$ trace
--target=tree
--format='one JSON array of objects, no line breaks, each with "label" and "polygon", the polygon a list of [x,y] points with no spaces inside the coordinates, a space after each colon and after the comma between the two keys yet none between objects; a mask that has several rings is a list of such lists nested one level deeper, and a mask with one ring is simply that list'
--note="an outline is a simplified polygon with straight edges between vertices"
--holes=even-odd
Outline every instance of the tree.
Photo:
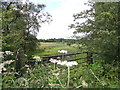
[{"label": "tree", "polygon": [[[75,23],[73,24],[71,24],[70,28],[74,28],[77,30],[73,33],[84,33],[88,34],[84,37],[80,39],[80,43],[84,44],[83,45],[83,46],[87,46],[86,50],[87,49],[89,51],[96,51],[101,53],[100,55],[106,62],[110,61],[109,62],[116,60],[114,61],[117,61],[120,54],[120,52],[118,52],[118,47],[119,49],[118,43],[119,43],[118,39],[120,35],[118,35],[119,30],[118,27],[118,16],[119,18],[118,11],[118,6],[119,6],[117,2],[99,2],[93,3],[95,2],[89,2],[88,5],[92,7],[91,8],[90,10],[86,10],[82,12],[75,15],[74,14]],[[80,23],[78,21],[79,19],[83,19],[84,17],[85,21],[86,22]]]},{"label": "tree", "polygon": [[44,4],[40,4],[36,5],[30,2],[22,3],[22,1],[17,1],[19,2],[1,2],[1,4],[0,8],[2,8],[2,19],[1,17],[2,22],[3,38],[3,44],[2,42],[3,48],[2,46],[3,51],[9,50],[12,51],[16,51],[21,48],[22,49],[26,52],[25,53],[29,54],[29,53],[34,51],[38,41],[36,37],[38,33],[42,23],[48,22],[48,24],[51,20],[51,15],[48,13],[43,11],[43,10],[45,7],[45,5]]}]

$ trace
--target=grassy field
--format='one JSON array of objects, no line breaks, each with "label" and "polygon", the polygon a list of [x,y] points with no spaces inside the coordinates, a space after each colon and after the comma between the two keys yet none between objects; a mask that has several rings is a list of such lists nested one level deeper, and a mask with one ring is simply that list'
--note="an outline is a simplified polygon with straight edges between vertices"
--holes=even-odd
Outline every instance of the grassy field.
[{"label": "grassy field", "polygon": [[33,55],[40,56],[45,56],[52,55],[59,54],[58,51],[59,50],[67,50],[68,52],[69,53],[73,53],[78,51],[76,50],[78,50],[76,45],[73,45],[69,46],[63,43],[59,43],[49,42],[50,43],[46,42],[48,43],[44,42],[41,42],[38,48],[36,53]]},{"label": "grassy field", "polygon": [[[41,42],[38,48],[37,49],[36,54],[35,52],[34,56],[41,56],[39,57],[44,56],[56,55],[61,54],[57,51],[60,50],[67,50],[69,55],[70,52],[71,53],[76,53],[82,51],[80,50],[79,50],[76,44],[74,44],[70,45],[70,46],[64,43],[60,43],[48,42]],[[65,60],[69,60],[67,61],[72,60],[73,60],[81,58],[85,58],[86,56],[86,54],[79,54],[75,55],[69,56],[62,58]],[[85,59],[81,59],[79,60],[80,62],[85,61]]]}]

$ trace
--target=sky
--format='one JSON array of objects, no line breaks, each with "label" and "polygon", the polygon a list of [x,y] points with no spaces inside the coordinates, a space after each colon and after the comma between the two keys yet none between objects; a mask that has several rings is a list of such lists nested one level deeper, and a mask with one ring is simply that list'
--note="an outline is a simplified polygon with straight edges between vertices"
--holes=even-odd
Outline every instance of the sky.
[{"label": "sky", "polygon": [[[83,4],[85,3],[89,0],[28,0],[34,2],[35,4],[40,3],[42,3],[46,5],[45,11],[49,12],[50,15],[51,13],[52,19],[53,21],[49,24],[45,23],[47,24],[43,24],[39,31],[38,35],[37,36],[38,39],[42,39],[57,38],[71,38],[69,37],[73,36],[73,31],[75,30],[71,29],[68,29],[68,26],[73,23],[73,14],[75,14],[87,9],[88,9],[90,8],[86,5]],[[83,34],[78,34],[81,35]]]}]

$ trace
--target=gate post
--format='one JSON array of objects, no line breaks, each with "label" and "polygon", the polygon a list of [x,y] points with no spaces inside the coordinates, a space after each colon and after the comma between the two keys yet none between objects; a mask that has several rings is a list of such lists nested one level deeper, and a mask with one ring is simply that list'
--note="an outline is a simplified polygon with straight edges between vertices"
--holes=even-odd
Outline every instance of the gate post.
[{"label": "gate post", "polygon": [[18,50],[17,52],[16,63],[15,67],[17,73],[18,71],[18,74],[23,75],[24,71],[25,62],[24,51],[25,50]]}]

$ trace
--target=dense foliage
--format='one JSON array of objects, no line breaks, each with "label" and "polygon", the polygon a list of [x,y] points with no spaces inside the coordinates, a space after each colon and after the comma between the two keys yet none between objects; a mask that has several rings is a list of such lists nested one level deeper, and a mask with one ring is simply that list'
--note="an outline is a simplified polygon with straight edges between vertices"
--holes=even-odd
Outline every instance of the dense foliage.
[{"label": "dense foliage", "polygon": [[[119,61],[120,56],[119,47],[119,41],[120,35],[119,31],[120,31],[118,27],[119,23],[119,19],[118,21],[119,15],[118,11],[119,3],[117,2],[97,2],[95,3],[91,2],[87,4],[92,7],[89,9],[91,10],[86,10],[80,13],[74,15],[74,21],[76,22],[69,27],[74,28],[77,30],[73,33],[85,33],[86,35],[86,36],[80,39],[79,42],[87,47],[86,49],[89,51],[99,52],[101,53],[100,57],[104,58],[104,59],[106,62]],[[86,22],[80,23],[78,22],[82,19],[86,20],[84,21]]]},{"label": "dense foliage", "polygon": [[45,7],[45,5],[44,4],[40,4],[36,5],[30,2],[23,3],[22,1],[17,1],[19,2],[1,2],[1,6],[2,10],[1,15],[2,13],[2,19],[1,17],[2,23],[3,41],[2,50],[4,51],[8,50],[13,51],[17,51],[19,49],[23,49],[26,54],[29,54],[32,50],[32,52],[34,51],[38,41],[36,37],[37,33],[38,33],[42,23],[49,22],[50,22],[51,19],[49,18],[51,17],[48,13],[43,11],[43,10]]}]

